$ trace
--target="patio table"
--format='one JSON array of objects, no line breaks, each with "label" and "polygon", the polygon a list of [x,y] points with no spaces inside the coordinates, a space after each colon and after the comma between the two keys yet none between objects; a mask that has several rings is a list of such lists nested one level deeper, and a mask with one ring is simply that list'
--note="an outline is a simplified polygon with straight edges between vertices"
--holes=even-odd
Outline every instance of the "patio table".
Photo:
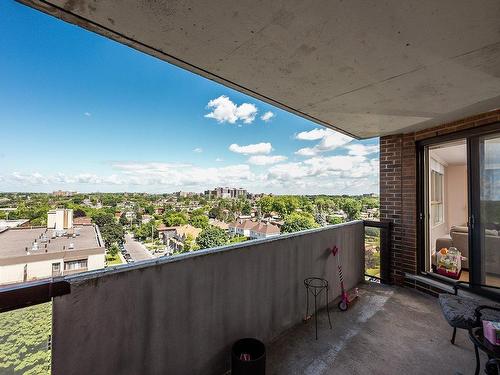
[{"label": "patio table", "polygon": [[496,346],[490,343],[484,336],[482,327],[477,327],[469,330],[469,335],[470,339],[474,345],[475,354],[476,360],[476,366],[475,375],[478,375],[480,371],[480,364],[479,349],[485,353],[486,353],[489,359],[488,363],[485,366],[485,373],[492,375],[498,375],[499,373],[498,364],[500,360],[500,346]]}]

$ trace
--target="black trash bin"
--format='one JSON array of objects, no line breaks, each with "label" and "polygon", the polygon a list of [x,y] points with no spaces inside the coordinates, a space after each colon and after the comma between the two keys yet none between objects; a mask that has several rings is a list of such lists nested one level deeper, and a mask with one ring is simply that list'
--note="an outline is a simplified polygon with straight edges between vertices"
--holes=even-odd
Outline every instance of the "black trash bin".
[{"label": "black trash bin", "polygon": [[243,338],[234,343],[231,354],[231,375],[265,375],[266,350],[264,344],[259,340],[252,338]]}]

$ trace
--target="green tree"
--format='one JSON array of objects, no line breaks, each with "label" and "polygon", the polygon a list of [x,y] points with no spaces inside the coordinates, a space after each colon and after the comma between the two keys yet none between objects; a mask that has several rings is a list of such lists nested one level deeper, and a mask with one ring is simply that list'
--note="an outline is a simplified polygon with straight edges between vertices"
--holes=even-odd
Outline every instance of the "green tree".
[{"label": "green tree", "polygon": [[110,213],[100,210],[99,210],[91,216],[93,222],[101,228],[102,228],[108,224],[112,224],[115,223],[114,215]]},{"label": "green tree", "polygon": [[342,218],[338,216],[328,216],[327,220],[329,224],[340,224],[344,222]]},{"label": "green tree", "polygon": [[207,216],[205,215],[195,215],[197,216],[192,216],[189,221],[192,226],[203,229],[207,227],[209,224],[209,220]]},{"label": "green tree", "polygon": [[200,248],[191,234],[188,234],[184,242],[183,252],[192,251],[198,250]]},{"label": "green tree", "polygon": [[109,255],[113,256],[111,257],[116,257],[119,251],[119,248],[117,244],[115,243],[114,243],[109,247],[108,251]]},{"label": "green tree", "polygon": [[100,232],[103,239],[107,248],[110,248],[114,244],[118,243],[119,244],[124,244],[124,237],[125,233],[124,229],[122,225],[114,221],[111,223],[107,223],[101,227],[100,227]]},{"label": "green tree", "polygon": [[250,203],[247,199],[245,199],[241,209],[241,213],[244,215],[250,215],[252,210],[252,207]]},{"label": "green tree", "polygon": [[164,215],[163,220],[166,226],[176,226],[183,225],[188,223],[188,217],[185,213],[181,212],[169,212]]},{"label": "green tree", "polygon": [[342,209],[347,215],[349,221],[354,220],[358,220],[360,217],[361,210],[362,206],[360,201],[358,199],[352,198],[345,198],[342,203]]},{"label": "green tree", "polygon": [[287,216],[281,230],[284,233],[290,233],[308,229],[315,228],[319,227],[319,226],[311,215],[307,213],[302,213],[296,212]]},{"label": "green tree", "polygon": [[300,203],[299,199],[295,196],[285,196],[280,198],[283,202],[285,207],[285,212],[279,212],[282,216],[293,213],[297,208],[299,208]]},{"label": "green tree", "polygon": [[126,225],[130,224],[128,219],[127,218],[125,213],[122,213],[120,216],[119,223],[124,226],[126,226]]},{"label": "green tree", "polygon": [[202,249],[215,247],[224,245],[229,242],[229,238],[226,232],[218,227],[213,226],[209,226],[204,229],[196,239],[197,245]]},{"label": "green tree", "polygon": [[258,202],[258,204],[263,214],[267,214],[271,212],[272,212],[273,208],[274,198],[271,196],[263,196]]},{"label": "green tree", "polygon": [[73,210],[73,214],[74,218],[84,217],[86,216],[86,212],[82,209],[81,208],[77,208]]},{"label": "green tree", "polygon": [[158,236],[157,224],[156,221],[152,220],[150,222],[143,224],[142,224],[135,229],[134,234],[135,238],[142,240],[146,240],[147,238],[151,238],[153,235],[153,238]]}]

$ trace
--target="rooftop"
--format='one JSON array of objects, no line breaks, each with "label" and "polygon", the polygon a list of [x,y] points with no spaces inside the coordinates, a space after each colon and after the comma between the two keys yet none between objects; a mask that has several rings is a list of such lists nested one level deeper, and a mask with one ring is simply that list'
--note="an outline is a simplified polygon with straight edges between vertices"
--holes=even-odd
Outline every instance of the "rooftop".
[{"label": "rooftop", "polygon": [[184,224],[186,225],[176,226],[171,228],[175,229],[177,234],[181,236],[185,236],[190,235],[194,238],[196,238],[202,231],[202,229],[198,228],[195,227],[189,224]]},{"label": "rooftop", "polygon": [[281,229],[277,226],[272,224],[266,223],[258,222],[251,230],[255,232],[269,234],[279,234]]},{"label": "rooftop", "polygon": [[230,224],[229,223],[229,227],[236,228],[245,229],[249,229],[255,232],[270,234],[273,233],[280,233],[279,227],[272,224],[265,223],[261,222],[257,222],[247,219],[243,220],[240,220]]},{"label": "rooftop", "polygon": [[[30,257],[34,258],[44,254],[50,254],[74,252],[80,250],[101,249],[102,245],[100,244],[95,226],[76,226],[75,231],[81,234],[75,237],[62,236],[62,237],[51,238],[54,230],[43,228],[17,229],[10,229],[0,233],[0,261],[21,257]],[[37,240],[39,250],[32,250],[33,244]],[[43,243],[42,238],[43,234],[47,237],[47,241]],[[73,249],[69,249],[71,242],[73,245]],[[30,254],[27,256],[26,247]]]}]

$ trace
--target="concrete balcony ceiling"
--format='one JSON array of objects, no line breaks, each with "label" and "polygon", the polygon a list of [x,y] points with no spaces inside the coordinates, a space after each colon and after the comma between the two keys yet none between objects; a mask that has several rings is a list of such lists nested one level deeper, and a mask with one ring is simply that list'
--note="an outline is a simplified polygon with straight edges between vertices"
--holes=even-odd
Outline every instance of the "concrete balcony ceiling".
[{"label": "concrete balcony ceiling", "polygon": [[413,0],[362,1],[316,0],[257,1],[253,0],[222,1],[72,0],[19,0],[30,6],[120,42],[321,124],[361,138],[418,130],[500,107],[500,2],[496,0]]}]

